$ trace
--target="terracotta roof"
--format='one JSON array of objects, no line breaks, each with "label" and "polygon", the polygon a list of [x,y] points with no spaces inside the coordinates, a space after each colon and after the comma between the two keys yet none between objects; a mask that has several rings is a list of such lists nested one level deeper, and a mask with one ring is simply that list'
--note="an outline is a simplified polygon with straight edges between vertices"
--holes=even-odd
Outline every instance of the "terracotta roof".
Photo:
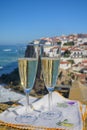
[{"label": "terracotta roof", "polygon": [[84,44],[80,44],[80,46],[86,46]]},{"label": "terracotta roof", "polygon": [[82,63],[87,63],[87,60],[83,60],[85,61],[82,61]]},{"label": "terracotta roof", "polygon": [[74,48],[72,49],[70,50],[72,51],[82,51],[78,48]]},{"label": "terracotta roof", "polygon": [[78,46],[73,46],[75,47],[69,47],[67,48],[71,51],[78,48],[76,47]]},{"label": "terracotta roof", "polygon": [[61,61],[60,64],[69,64],[69,62],[67,61]]},{"label": "terracotta roof", "polygon": [[83,79],[84,78],[86,77],[86,74],[80,74],[82,73],[78,74],[74,74],[76,75]]},{"label": "terracotta roof", "polygon": [[61,50],[65,50],[65,51],[69,49],[62,47]]}]

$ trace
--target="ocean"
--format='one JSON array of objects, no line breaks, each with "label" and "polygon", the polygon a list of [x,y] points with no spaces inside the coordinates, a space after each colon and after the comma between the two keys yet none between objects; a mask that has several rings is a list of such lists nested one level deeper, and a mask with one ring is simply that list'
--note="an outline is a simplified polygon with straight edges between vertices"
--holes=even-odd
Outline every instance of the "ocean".
[{"label": "ocean", "polygon": [[15,44],[13,45],[0,45],[0,76],[3,74],[7,74],[11,72],[16,68],[18,67],[18,59],[19,57],[23,57],[25,52],[26,46],[28,45],[24,44]]}]

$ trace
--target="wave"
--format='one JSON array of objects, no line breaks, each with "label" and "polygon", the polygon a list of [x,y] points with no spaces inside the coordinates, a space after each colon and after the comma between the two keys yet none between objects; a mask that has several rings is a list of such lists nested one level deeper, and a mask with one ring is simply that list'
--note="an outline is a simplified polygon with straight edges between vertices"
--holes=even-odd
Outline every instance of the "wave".
[{"label": "wave", "polygon": [[3,69],[3,66],[0,66],[0,69]]},{"label": "wave", "polygon": [[9,52],[7,51],[13,51],[10,49],[4,49],[3,51],[7,52],[5,51]]}]

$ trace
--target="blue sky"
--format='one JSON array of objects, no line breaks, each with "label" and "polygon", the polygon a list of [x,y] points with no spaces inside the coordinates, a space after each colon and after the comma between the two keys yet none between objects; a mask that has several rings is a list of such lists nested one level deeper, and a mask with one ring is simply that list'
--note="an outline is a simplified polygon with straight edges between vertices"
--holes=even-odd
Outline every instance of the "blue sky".
[{"label": "blue sky", "polygon": [[87,0],[0,0],[0,44],[6,44],[23,43],[27,43],[30,41],[43,37],[59,36],[63,34],[67,34],[66,35],[73,33],[87,33]]}]

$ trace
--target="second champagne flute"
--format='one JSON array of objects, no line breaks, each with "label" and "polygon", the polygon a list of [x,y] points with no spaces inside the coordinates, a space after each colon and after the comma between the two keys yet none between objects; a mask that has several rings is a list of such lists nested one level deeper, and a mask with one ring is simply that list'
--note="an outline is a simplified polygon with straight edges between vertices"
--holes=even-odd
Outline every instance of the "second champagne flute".
[{"label": "second champagne flute", "polygon": [[60,49],[61,49],[60,45],[56,44],[57,43],[53,44],[53,43],[49,45],[41,45],[41,59],[42,71],[45,84],[48,91],[49,92],[48,97],[48,104],[49,102],[48,107],[49,108],[47,112],[43,112],[41,115],[42,118],[45,119],[50,120],[54,118],[58,118],[61,117],[61,112],[57,111],[58,112],[54,112],[52,106],[53,108],[52,103],[52,91],[53,91],[56,84],[57,79],[58,77],[58,73],[60,62]]}]

